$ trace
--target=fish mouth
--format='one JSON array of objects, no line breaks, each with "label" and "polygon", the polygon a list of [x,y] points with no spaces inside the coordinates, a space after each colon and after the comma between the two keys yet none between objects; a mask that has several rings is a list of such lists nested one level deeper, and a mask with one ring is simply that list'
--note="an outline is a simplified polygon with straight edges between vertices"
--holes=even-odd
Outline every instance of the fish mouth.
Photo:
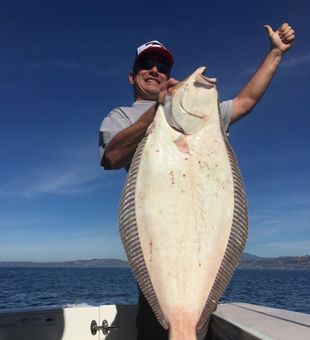
[{"label": "fish mouth", "polygon": [[[205,76],[204,74],[206,70],[206,68],[203,68],[196,76],[194,79],[194,83],[195,87],[201,87],[207,89],[211,89],[215,87],[217,82],[216,78],[210,78]],[[204,115],[197,112],[191,112],[186,109],[183,103],[183,99],[180,103],[180,106],[182,110],[188,114],[196,117],[202,119],[204,118]]]},{"label": "fish mouth", "polygon": [[216,86],[217,80],[216,78],[211,78],[207,77],[203,74],[205,72],[203,72],[201,73],[200,73],[196,76],[194,84],[199,87],[203,87],[209,89],[213,88]]}]

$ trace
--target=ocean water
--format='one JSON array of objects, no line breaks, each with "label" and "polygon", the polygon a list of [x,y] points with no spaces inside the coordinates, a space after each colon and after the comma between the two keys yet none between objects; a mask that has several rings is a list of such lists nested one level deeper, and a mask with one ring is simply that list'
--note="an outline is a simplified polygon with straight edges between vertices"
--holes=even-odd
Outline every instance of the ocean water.
[{"label": "ocean water", "polygon": [[[137,300],[137,287],[129,268],[0,268],[0,310],[53,307],[60,307],[77,304],[97,305],[106,304],[134,304]],[[310,315],[310,270],[284,270],[238,269],[234,275],[222,298],[222,302],[245,302],[306,313]]]}]

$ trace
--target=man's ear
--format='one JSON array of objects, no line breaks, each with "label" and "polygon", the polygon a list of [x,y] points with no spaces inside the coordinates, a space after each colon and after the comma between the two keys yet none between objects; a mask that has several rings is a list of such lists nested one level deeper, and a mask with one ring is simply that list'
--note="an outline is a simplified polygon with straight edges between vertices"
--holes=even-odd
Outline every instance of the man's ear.
[{"label": "man's ear", "polygon": [[129,79],[130,84],[133,85],[134,85],[134,80],[135,76],[133,72],[130,72],[128,77]]}]

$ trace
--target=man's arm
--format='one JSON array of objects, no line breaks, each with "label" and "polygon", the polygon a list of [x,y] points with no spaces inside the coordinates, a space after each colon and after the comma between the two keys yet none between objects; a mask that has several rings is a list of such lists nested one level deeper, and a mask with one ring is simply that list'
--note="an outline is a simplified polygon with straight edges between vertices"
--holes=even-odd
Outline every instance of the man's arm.
[{"label": "man's arm", "polygon": [[144,136],[148,127],[154,119],[154,116],[158,106],[158,103],[157,103],[149,109],[133,124],[127,128],[122,130],[114,136],[107,146],[102,160],[102,164],[105,169],[118,169],[129,166],[133,156],[139,143]]},{"label": "man's arm", "polygon": [[232,108],[232,114],[230,124],[234,123],[243,117],[251,111],[263,95],[272,79],[282,58],[285,53],[293,44],[295,37],[293,29],[286,22],[276,31],[272,30],[271,26],[267,25],[264,26],[268,34],[271,44],[270,50],[261,65],[253,76],[237,96],[233,99]]},{"label": "man's arm", "polygon": [[107,146],[105,152],[103,156],[101,165],[106,169],[116,169],[125,168],[129,166],[131,162],[133,156],[139,143],[145,135],[148,127],[152,122],[154,118],[157,109],[159,105],[163,103],[166,95],[170,88],[176,85],[178,82],[175,78],[170,78],[166,83],[163,88],[163,90],[159,93],[157,103],[149,109],[133,124],[127,128],[122,130],[114,136]]}]

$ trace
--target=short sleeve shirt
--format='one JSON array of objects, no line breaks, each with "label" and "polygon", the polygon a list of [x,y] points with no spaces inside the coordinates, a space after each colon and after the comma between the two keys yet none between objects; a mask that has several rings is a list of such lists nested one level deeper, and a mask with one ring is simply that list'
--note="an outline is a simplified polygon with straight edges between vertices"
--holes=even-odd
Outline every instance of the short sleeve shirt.
[{"label": "short sleeve shirt", "polygon": [[[135,101],[131,107],[118,107],[114,109],[107,115],[102,122],[100,129],[99,141],[99,145],[100,159],[102,160],[104,153],[106,147],[111,140],[117,133],[133,124],[150,108],[155,104],[155,101],[139,100],[141,101]],[[229,124],[232,111],[232,100],[220,102],[220,111],[222,119],[224,131],[228,131]]]}]

